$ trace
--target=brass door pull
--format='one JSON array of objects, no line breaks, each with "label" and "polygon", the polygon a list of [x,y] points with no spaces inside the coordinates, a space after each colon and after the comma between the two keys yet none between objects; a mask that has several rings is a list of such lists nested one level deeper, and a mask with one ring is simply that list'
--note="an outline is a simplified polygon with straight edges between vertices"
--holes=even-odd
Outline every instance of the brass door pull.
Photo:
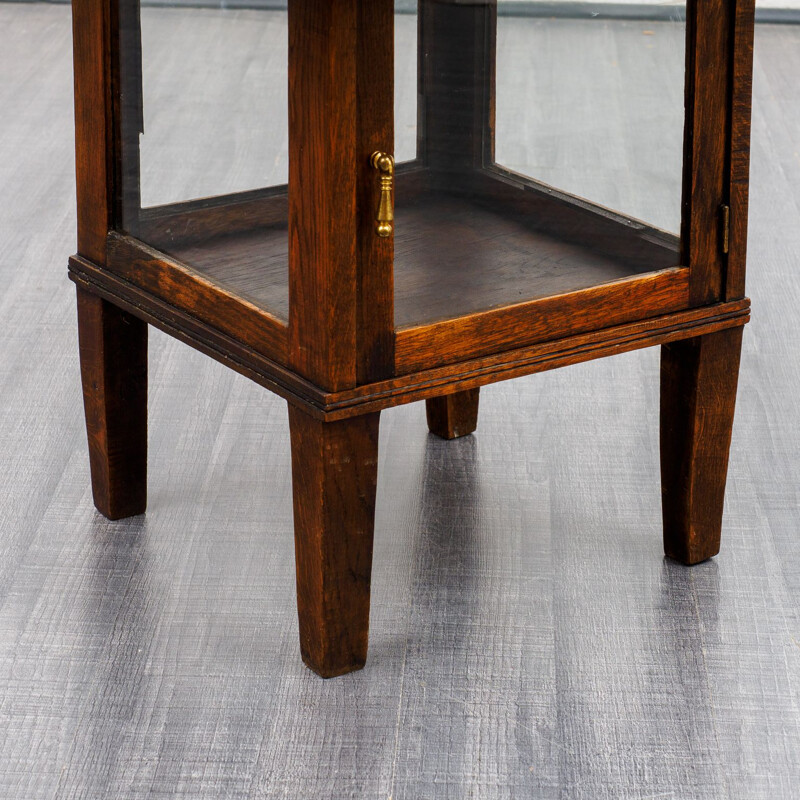
[{"label": "brass door pull", "polygon": [[376,234],[382,238],[388,238],[393,234],[394,228],[393,193],[394,169],[394,158],[390,155],[377,150],[371,157],[371,165],[380,173],[380,200],[376,220]]}]

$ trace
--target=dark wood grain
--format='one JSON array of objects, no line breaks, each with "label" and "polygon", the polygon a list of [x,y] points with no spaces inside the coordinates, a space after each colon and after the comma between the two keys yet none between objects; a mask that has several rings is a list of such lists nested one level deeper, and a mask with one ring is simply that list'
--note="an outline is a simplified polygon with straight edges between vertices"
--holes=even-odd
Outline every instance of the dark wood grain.
[{"label": "dark wood grain", "polygon": [[[183,247],[199,247],[204,242],[219,236],[227,236],[239,233],[250,233],[264,228],[271,229],[288,227],[288,188],[284,185],[146,208],[141,210],[138,237],[149,244],[166,252]],[[288,243],[284,247],[288,253]]]},{"label": "dark wood grain", "polygon": [[101,269],[76,255],[70,258],[70,278],[80,287],[105,299],[281,396],[306,408],[307,412],[324,419],[323,404],[326,393],[282,364],[267,357],[228,334],[106,270]]},{"label": "dark wood grain", "polygon": [[730,300],[745,296],[745,271],[747,251],[750,157],[754,22],[754,0],[735,0],[733,31],[733,50],[730,160],[729,197],[731,228],[725,280],[725,299]]},{"label": "dark wood grain", "polygon": [[114,205],[113,186],[113,137],[110,57],[112,36],[110,3],[98,3],[93,0],[76,0],[72,5],[73,35],[73,55],[75,98],[75,137],[77,204],[78,253],[102,265],[106,260],[106,237],[113,224]]},{"label": "dark wood grain", "polygon": [[[288,184],[262,188],[149,207],[141,209],[139,238],[151,245],[169,252],[169,248],[200,247],[202,243],[220,236],[243,233],[251,233],[266,228],[288,228]],[[417,161],[397,164],[397,191],[412,199],[430,188],[427,175]],[[373,173],[366,171],[362,174],[367,181],[371,193],[377,191]],[[366,212],[373,208],[372,201],[367,201]],[[377,195],[374,200],[377,209]],[[288,254],[288,243],[285,248]]]},{"label": "dark wood grain", "polygon": [[359,48],[359,0],[291,0],[289,7],[289,293],[289,365],[322,388],[336,390],[356,385],[359,227],[358,186],[360,174],[369,169],[368,153],[360,152],[357,99]]},{"label": "dark wood grain", "polygon": [[223,288],[232,295],[263,310],[287,326],[289,317],[288,240],[287,226],[282,225],[256,227],[242,232],[222,233],[166,245],[157,249],[206,278],[214,284]]},{"label": "dark wood grain", "polygon": [[[400,327],[457,317],[525,300],[561,294],[677,265],[677,238],[609,212],[597,213],[549,194],[527,183],[480,175],[464,193],[444,193],[426,188],[430,173],[417,172],[398,175],[398,202],[394,243],[394,321]],[[254,213],[250,225],[224,232],[218,223],[234,211],[233,201],[222,206],[224,217],[215,218],[217,207],[203,208],[190,203],[188,210],[164,216],[161,231],[152,230],[144,220],[142,235],[160,251],[235,296],[286,322],[289,317],[288,260],[288,233],[281,224],[255,224],[268,200],[243,199],[243,217]],[[360,304],[364,333],[360,342],[372,341],[375,346],[364,349],[358,363],[369,363],[367,350],[374,350],[375,364],[382,363],[386,353],[375,330],[385,330],[387,320],[383,299]],[[370,267],[363,271],[363,286],[389,286],[380,276],[383,256],[361,260]],[[366,333],[370,313],[382,320],[370,335]],[[368,213],[368,236],[375,240],[372,215]],[[375,176],[368,175],[371,187]]]},{"label": "dark wood grain", "polygon": [[469,359],[512,348],[620,324],[685,308],[688,300],[688,270],[677,268],[553,296],[473,314],[465,317],[406,328],[397,331],[396,346],[396,372],[401,374]]},{"label": "dark wood grain", "polygon": [[727,199],[725,174],[729,167],[728,144],[731,43],[731,3],[726,0],[687,0],[687,32],[686,107],[681,239],[682,254],[681,263],[691,268],[691,301],[693,305],[718,301],[722,297],[724,265],[720,208]]},{"label": "dark wood grain", "polygon": [[108,269],[126,280],[238,339],[264,355],[283,363],[287,361],[287,328],[281,320],[246,299],[236,295],[181,262],[171,259],[136,239],[112,232],[109,236],[109,262]]},{"label": "dark wood grain", "polygon": [[642,265],[649,262],[663,268],[681,265],[679,237],[645,222],[560,190],[535,179],[495,164],[482,169],[450,177],[447,183],[451,191],[466,195],[482,206],[495,209],[507,217],[523,222],[526,227],[598,252],[633,267],[633,271],[642,271]]},{"label": "dark wood grain", "polygon": [[456,392],[426,400],[426,412],[427,422],[430,432],[444,439],[450,440],[471,434],[477,427],[479,402],[479,388]]},{"label": "dark wood grain", "polygon": [[364,383],[390,377],[394,369],[394,237],[380,238],[375,233],[375,219],[380,197],[379,173],[368,167],[370,156],[376,151],[394,153],[394,49],[386,44],[394,41],[394,0],[374,0],[358,4],[357,116],[358,122],[356,153],[358,164],[358,258],[357,371],[357,382]]},{"label": "dark wood grain", "polygon": [[[546,199],[524,214],[514,208],[514,199],[503,192],[491,203],[469,197],[432,192],[397,210],[395,254],[395,321],[398,328],[406,328],[469,315],[540,298],[556,296],[675,266],[678,260],[677,248],[665,247],[659,239],[645,236],[640,229],[595,215],[577,226],[573,236],[562,235],[564,229],[550,229],[546,207],[556,201]],[[612,255],[599,247],[600,241],[611,242]],[[460,324],[467,331],[471,322],[464,318]],[[553,337],[561,334],[553,328]]]},{"label": "dark wood grain", "polygon": [[319,419],[336,420],[467,389],[581,362],[743,325],[749,321],[749,299],[659,316],[636,322],[511,350],[444,366],[420,371],[334,393],[324,391],[287,368],[187,313],[79,257],[70,258],[70,275],[77,284],[99,295],[274,392]]},{"label": "dark wood grain", "polygon": [[79,287],[77,291],[78,325],[81,373],[94,502],[98,510],[109,519],[114,520],[143,513],[146,507],[147,443],[147,325],[139,319]]},{"label": "dark wood grain", "polygon": [[743,329],[738,327],[662,346],[661,377],[661,458],[664,549],[667,555],[686,564],[696,564],[719,553],[728,460],[735,404]]},{"label": "dark wood grain", "polygon": [[323,397],[328,418],[333,419],[356,412],[351,407],[356,406],[363,412],[442,395],[454,390],[463,390],[560,367],[701,335],[746,324],[749,320],[749,299],[736,302],[699,308],[558,340],[397,377],[390,380],[334,394],[328,394]]},{"label": "dark wood grain", "polygon": [[[149,515],[109,525],[91,506],[76,366],[74,298],[56,266],[75,233],[68,4],[1,3],[0,28],[6,35],[2,94],[0,212],[3,248],[3,315],[13,332],[0,351],[4,454],[0,585],[4,603],[0,661],[4,665],[0,795],[9,800],[50,800],[54,797],[286,798],[381,797],[409,798],[582,796],[602,800],[655,796],[715,800],[793,800],[800,776],[799,651],[792,642],[800,609],[800,510],[797,503],[800,361],[796,356],[799,240],[792,234],[800,182],[793,138],[800,110],[800,28],[759,25],[753,156],[750,290],[761,300],[757,335],[745,338],[724,521],[723,556],[691,569],[658,557],[656,434],[655,352],[643,351],[491,388],[481,425],[491,435],[445,444],[425,435],[421,406],[401,407],[381,420],[382,466],[375,549],[369,669],[334,685],[304,674],[297,652],[286,404],[157,332],[151,335],[151,497]],[[606,55],[596,36],[575,36],[575,48]],[[628,130],[632,141],[648,142],[645,126]]]},{"label": "dark wood grain", "polygon": [[289,413],[292,454],[292,474],[298,607],[301,651],[304,662],[321,677],[334,677],[363,667],[367,656],[374,521],[377,484],[379,413],[373,413],[338,422],[326,423],[312,418],[290,404]]}]

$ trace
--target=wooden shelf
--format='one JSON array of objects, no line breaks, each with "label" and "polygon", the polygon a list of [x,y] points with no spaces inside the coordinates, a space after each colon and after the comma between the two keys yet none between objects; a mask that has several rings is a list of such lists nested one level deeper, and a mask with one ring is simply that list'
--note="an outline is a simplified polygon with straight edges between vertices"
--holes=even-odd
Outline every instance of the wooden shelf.
[{"label": "wooden shelf", "polygon": [[284,323],[288,324],[289,295],[288,286],[288,232],[286,226],[278,227],[265,227],[237,233],[216,235],[203,240],[178,243],[168,248],[167,254],[177,259],[225,290],[263,309]]},{"label": "wooden shelf", "polygon": [[[394,324],[399,330],[607,284],[623,279],[676,266],[679,262],[678,238],[631,220],[529,184],[480,179],[447,193],[430,187],[430,181],[410,183],[406,192],[400,184],[396,211]],[[273,221],[270,225],[218,234],[218,226],[193,226],[191,237],[158,236],[152,245],[225,291],[265,311],[284,324],[288,323],[288,234],[286,224]]]},{"label": "wooden shelf", "polygon": [[[542,220],[526,216],[507,202],[437,192],[419,196],[411,206],[397,206],[395,244],[395,327],[405,328],[459,317],[610,283],[627,277],[673,267],[679,264],[678,244],[656,238],[642,249],[640,231],[606,218],[584,218],[585,227],[577,225],[571,238],[562,238]],[[600,229],[605,229],[617,253],[602,250],[590,243]]]}]

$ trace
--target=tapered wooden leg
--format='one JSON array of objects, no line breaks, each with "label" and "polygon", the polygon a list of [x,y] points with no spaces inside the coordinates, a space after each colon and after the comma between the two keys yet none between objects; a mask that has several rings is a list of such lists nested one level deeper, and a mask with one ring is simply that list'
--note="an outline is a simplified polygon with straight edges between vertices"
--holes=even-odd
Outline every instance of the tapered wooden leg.
[{"label": "tapered wooden leg", "polygon": [[340,421],[324,423],[289,405],[291,442],[297,586],[301,654],[305,663],[321,677],[334,677],[363,667],[367,656],[373,538],[377,477],[379,412]]},{"label": "tapered wooden leg", "polygon": [[431,433],[448,440],[464,436],[470,434],[476,430],[477,425],[479,401],[479,387],[426,400],[426,411],[428,426]]},{"label": "tapered wooden leg", "polygon": [[663,346],[661,365],[661,454],[663,530],[665,555],[687,564],[696,564],[719,553],[724,498],[736,394],[743,328],[738,327]]},{"label": "tapered wooden leg", "polygon": [[112,520],[143,513],[146,507],[147,421],[147,324],[100,298],[79,288],[77,294],[80,362],[94,504],[103,515]]}]

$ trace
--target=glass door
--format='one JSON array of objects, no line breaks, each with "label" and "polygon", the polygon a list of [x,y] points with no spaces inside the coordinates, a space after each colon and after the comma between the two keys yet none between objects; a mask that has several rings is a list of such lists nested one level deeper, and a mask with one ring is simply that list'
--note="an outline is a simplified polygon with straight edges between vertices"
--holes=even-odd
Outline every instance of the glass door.
[{"label": "glass door", "polygon": [[[398,177],[395,242],[395,317],[399,348],[424,328],[445,331],[447,322],[506,309],[672,270],[679,266],[684,123],[685,5],[638,4],[629,12],[565,0],[560,4],[498,0],[419,0],[418,107],[418,172]],[[423,360],[397,353],[401,371]],[[397,72],[397,93],[407,92],[408,74]],[[653,292],[673,279],[654,279]],[[626,318],[615,308],[609,324]]]},{"label": "glass door", "polygon": [[120,0],[121,48],[123,179],[122,230],[195,271],[214,284],[266,310],[284,323],[288,318],[288,285],[287,178],[288,174],[287,81],[288,42],[286,9],[262,7],[232,8],[222,0],[197,7],[180,2],[142,4],[137,0]]}]

